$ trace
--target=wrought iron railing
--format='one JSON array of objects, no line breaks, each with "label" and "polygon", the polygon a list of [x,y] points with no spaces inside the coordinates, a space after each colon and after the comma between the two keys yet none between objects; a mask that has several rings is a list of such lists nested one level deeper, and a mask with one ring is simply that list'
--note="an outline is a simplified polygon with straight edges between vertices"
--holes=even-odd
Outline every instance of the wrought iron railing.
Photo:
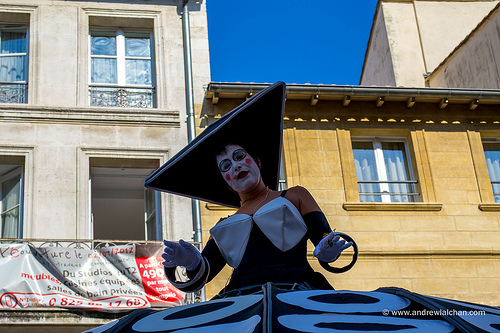
[{"label": "wrought iron railing", "polygon": [[[376,180],[372,181],[358,181],[358,189],[360,198],[370,196],[376,196],[381,198],[383,196],[388,196],[392,198],[398,197],[408,199],[406,200],[391,200],[391,202],[397,201],[402,202],[417,202],[419,194],[416,188],[418,181],[414,180],[394,181],[385,181]],[[398,192],[389,190],[384,191],[372,192],[363,191],[361,184],[370,184],[379,186],[383,184],[388,184],[386,185],[395,184],[399,184],[406,185],[408,191],[401,192],[401,191]]]},{"label": "wrought iron railing", "polygon": [[145,108],[154,108],[155,92],[155,88],[142,88],[132,87],[90,86],[89,89],[91,106],[116,107]]},{"label": "wrought iron railing", "polygon": [[27,83],[18,83],[4,82],[0,82],[0,103],[14,103],[18,104],[23,103],[27,103],[27,97],[28,87]]},{"label": "wrought iron railing", "polygon": [[54,247],[77,248],[90,249],[88,250],[99,249],[111,246],[138,244],[161,244],[161,241],[154,241],[120,240],[105,240],[83,239],[54,239],[32,238],[0,238],[0,244],[11,244],[15,243],[22,244],[26,244],[35,247]]}]

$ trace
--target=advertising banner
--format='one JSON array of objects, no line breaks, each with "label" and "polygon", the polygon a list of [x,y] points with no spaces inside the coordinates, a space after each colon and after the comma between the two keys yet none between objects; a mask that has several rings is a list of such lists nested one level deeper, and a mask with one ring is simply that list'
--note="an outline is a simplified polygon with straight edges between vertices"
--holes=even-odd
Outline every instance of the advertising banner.
[{"label": "advertising banner", "polygon": [[182,304],[183,294],[169,283],[164,275],[161,255],[163,247],[159,244],[135,244],[107,247],[93,250],[80,248],[46,247],[37,248],[26,244],[1,244],[0,249],[0,306],[4,308],[47,307],[102,309],[125,309],[151,307],[167,307]]}]

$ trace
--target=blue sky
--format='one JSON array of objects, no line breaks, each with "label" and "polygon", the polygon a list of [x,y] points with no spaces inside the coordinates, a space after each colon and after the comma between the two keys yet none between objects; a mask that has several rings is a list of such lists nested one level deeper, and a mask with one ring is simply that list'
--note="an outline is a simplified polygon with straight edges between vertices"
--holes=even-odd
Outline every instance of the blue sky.
[{"label": "blue sky", "polygon": [[318,84],[358,85],[377,0],[255,0],[251,1],[237,0],[206,0],[208,16],[208,26],[211,68],[211,80],[217,82],[255,82],[260,83],[280,81],[302,84],[308,83]]}]

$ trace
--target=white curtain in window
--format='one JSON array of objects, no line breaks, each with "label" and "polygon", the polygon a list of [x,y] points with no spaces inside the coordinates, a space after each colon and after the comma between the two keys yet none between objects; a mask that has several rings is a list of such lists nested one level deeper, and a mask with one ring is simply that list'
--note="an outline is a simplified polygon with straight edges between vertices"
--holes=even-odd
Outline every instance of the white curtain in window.
[{"label": "white curtain in window", "polygon": [[[404,152],[404,144],[401,142],[384,142],[382,145],[388,181],[407,181],[408,177],[406,165],[406,160]],[[408,183],[389,183],[389,193],[407,193],[411,192]],[[391,195],[391,202],[409,202],[409,195]]]},{"label": "white curtain in window", "polygon": [[[27,47],[26,31],[21,31],[23,32],[3,30],[1,31],[0,54],[0,81],[5,82],[22,81],[26,81],[25,72],[26,55]],[[12,56],[8,55],[12,54]]]},{"label": "white curtain in window", "polygon": [[10,56],[8,57],[0,57],[0,82],[16,82],[18,81],[25,82],[25,56]]},{"label": "white curtain in window", "polygon": [[105,33],[105,35],[101,35],[97,33],[91,37],[91,55],[110,56],[117,56],[116,37],[114,36],[105,36],[111,33]]},{"label": "white curtain in window", "polygon": [[151,72],[151,61],[147,60],[137,60],[131,59],[133,60],[126,60],[126,84],[152,85]]},{"label": "white curtain in window", "polygon": [[[372,142],[353,142],[353,151],[356,174],[358,182],[361,181],[377,181],[378,179],[375,159]],[[381,196],[370,194],[371,193],[380,193],[380,186],[376,183],[358,183],[358,188],[360,195],[360,202],[381,202]],[[362,194],[364,193],[370,193],[368,194]]]},{"label": "white curtain in window", "polygon": [[116,57],[117,53],[116,37],[97,34],[91,37],[91,54],[92,58],[91,65],[91,83],[102,83],[117,84],[117,61]]},{"label": "white curtain in window", "polygon": [[147,37],[126,37],[126,57],[151,57],[150,46],[150,39]]},{"label": "white curtain in window", "polygon": [[2,30],[1,37],[0,54],[26,53],[27,50],[26,39],[27,34],[26,31],[16,31]]},{"label": "white curtain in window", "polygon": [[92,70],[91,77],[92,83],[102,83],[117,84],[117,60],[112,58],[92,58]]},{"label": "white curtain in window", "polygon": [[20,176],[17,176],[8,180],[7,180],[2,183],[2,202],[1,200],[2,208],[1,214],[2,218],[2,231],[1,238],[18,238],[19,221],[20,205]]},{"label": "white curtain in window", "polygon": [[[151,56],[150,37],[131,37],[127,36],[125,40],[126,71],[126,84],[152,85],[151,64]],[[136,59],[141,58],[143,59]]]}]

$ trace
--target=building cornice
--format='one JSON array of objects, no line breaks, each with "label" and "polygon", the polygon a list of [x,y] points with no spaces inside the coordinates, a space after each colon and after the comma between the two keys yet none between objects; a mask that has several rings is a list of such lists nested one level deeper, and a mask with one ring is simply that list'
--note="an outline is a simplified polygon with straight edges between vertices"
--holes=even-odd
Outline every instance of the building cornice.
[{"label": "building cornice", "polygon": [[[341,101],[343,106],[347,107],[353,101],[375,102],[378,107],[385,102],[406,102],[408,109],[416,103],[438,103],[442,110],[448,103],[459,104],[468,104],[472,111],[480,104],[500,105],[500,90],[486,89],[442,88],[424,88],[383,86],[352,86],[332,85],[288,84],[286,90],[286,100],[310,100],[312,107],[322,100]],[[266,83],[228,83],[212,82],[205,88],[205,97],[212,100],[212,104],[217,104],[220,98],[238,99],[247,98],[270,85]]]},{"label": "building cornice", "polygon": [[36,106],[21,104],[0,104],[0,119],[4,121],[21,122],[54,123],[69,123],[111,125],[155,126],[172,127],[180,127],[180,111],[176,110],[155,109],[145,108],[91,107],[58,107]]}]

